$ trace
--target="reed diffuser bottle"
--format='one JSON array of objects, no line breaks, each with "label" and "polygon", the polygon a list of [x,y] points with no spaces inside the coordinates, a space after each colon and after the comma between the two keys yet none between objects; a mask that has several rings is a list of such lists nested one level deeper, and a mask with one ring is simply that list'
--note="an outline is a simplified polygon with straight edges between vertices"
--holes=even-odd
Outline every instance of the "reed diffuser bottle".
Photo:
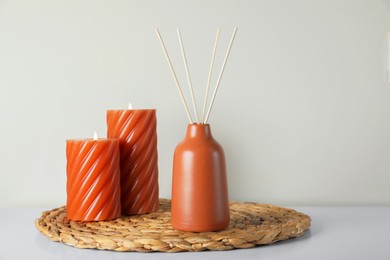
[{"label": "reed diffuser bottle", "polygon": [[173,165],[172,194],[172,207],[171,215],[173,227],[179,230],[198,232],[213,231],[223,230],[229,225],[229,211],[228,192],[224,151],[218,142],[213,138],[209,124],[189,124],[186,135],[184,139],[175,149]]},{"label": "reed diffuser bottle", "polygon": [[179,29],[177,31],[192,101],[196,119],[195,124],[192,119],[180,85],[170,59],[164,43],[157,28],[156,31],[169,66],[177,87],[188,117],[190,124],[188,125],[185,139],[175,148],[173,163],[172,191],[171,214],[171,222],[173,227],[179,230],[195,232],[206,232],[222,230],[229,226],[230,217],[226,169],[224,152],[221,146],[212,136],[210,126],[207,122],[216,96],[223,73],[237,29],[235,28],[207,111],[206,110],[211,77],[219,34],[219,28],[217,32],[210,67],[206,89],[202,116],[200,121],[197,111],[196,103],[182,40]]}]

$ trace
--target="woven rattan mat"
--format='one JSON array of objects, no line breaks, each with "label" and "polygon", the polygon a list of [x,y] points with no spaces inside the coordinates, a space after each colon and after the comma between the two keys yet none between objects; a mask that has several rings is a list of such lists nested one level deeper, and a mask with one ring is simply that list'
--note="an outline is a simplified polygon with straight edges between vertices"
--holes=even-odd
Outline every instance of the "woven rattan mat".
[{"label": "woven rattan mat", "polygon": [[79,248],[92,248],[105,250],[150,252],[154,251],[169,252],[215,250],[225,250],[255,247],[253,246],[269,244],[279,241],[301,236],[309,228],[311,220],[309,216],[290,209],[265,204],[230,202],[231,219],[229,227],[223,231],[215,232],[196,233],[179,231],[172,228],[170,222],[170,201],[166,199],[160,199],[160,208],[158,212],[144,215],[124,216],[112,221],[84,222],[70,221],[66,219],[66,208],[62,207],[43,212],[41,217],[34,222],[39,231],[51,240],[56,241]]}]

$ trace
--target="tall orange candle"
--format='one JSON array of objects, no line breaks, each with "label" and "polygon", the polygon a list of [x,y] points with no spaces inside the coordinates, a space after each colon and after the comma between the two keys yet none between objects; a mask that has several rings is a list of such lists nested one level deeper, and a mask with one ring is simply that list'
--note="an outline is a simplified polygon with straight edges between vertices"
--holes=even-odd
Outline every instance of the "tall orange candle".
[{"label": "tall orange candle", "polygon": [[156,120],[156,109],[147,109],[137,110],[130,109],[126,110],[111,110],[107,111],[107,136],[110,138],[120,138],[120,155],[121,177],[121,193],[122,213],[127,214],[143,214],[157,211],[159,203],[158,171],[157,158],[158,160],[157,145]]},{"label": "tall orange candle", "polygon": [[96,221],[114,219],[121,216],[120,190],[120,173],[119,162],[120,158],[119,147],[119,139],[97,139],[97,135],[94,139],[76,140],[66,140],[67,172],[67,218],[72,220],[85,221]]}]

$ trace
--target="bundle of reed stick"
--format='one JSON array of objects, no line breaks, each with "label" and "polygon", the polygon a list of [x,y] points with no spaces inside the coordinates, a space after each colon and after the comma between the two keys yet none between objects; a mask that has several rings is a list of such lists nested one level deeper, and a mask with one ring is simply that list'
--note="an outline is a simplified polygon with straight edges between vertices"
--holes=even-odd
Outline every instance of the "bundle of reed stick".
[{"label": "bundle of reed stick", "polygon": [[210,86],[214,64],[215,56],[217,48],[220,33],[220,29],[218,27],[217,31],[214,45],[212,55],[208,76],[202,112],[202,116],[203,117],[199,118],[198,111],[188,66],[186,55],[181,34],[179,29],[177,29],[177,33],[182,55],[184,65],[187,79],[191,96],[196,121],[193,120],[186,101],[180,84],[177,77],[173,66],[165,45],[161,35],[158,29],[155,29],[167,61],[171,72],[177,87],[179,94],[184,106],[188,119],[191,124],[207,124],[220,84],[221,80],[235,37],[237,31],[237,27],[235,27],[220,71],[219,75],[217,79],[215,87],[207,110],[208,97],[210,90]]}]

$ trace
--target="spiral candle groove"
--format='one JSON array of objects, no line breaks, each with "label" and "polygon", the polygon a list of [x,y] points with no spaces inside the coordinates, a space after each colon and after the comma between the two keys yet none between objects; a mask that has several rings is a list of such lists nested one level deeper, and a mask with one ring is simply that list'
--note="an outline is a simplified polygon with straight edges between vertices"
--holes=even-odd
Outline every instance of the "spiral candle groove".
[{"label": "spiral candle groove", "polygon": [[120,193],[119,144],[119,140],[68,140],[66,153],[67,157],[67,219],[86,221],[93,221],[113,219],[121,215]]},{"label": "spiral candle groove", "polygon": [[157,210],[159,205],[158,198],[158,170],[157,161],[158,157],[157,150],[156,117],[155,110],[110,110],[107,114],[108,137],[120,138],[120,155],[121,177],[121,190],[122,212],[126,214],[143,214],[152,212]]}]

